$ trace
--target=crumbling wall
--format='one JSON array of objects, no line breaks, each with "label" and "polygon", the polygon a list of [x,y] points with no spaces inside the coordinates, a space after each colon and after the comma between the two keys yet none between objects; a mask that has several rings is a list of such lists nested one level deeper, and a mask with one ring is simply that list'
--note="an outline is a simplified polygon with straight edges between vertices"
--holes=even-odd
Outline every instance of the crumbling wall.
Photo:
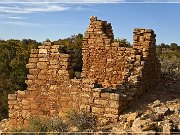
[{"label": "crumbling wall", "polygon": [[145,29],[134,29],[133,47],[131,48],[120,47],[119,42],[114,42],[114,36],[112,30],[111,24],[105,21],[97,20],[97,17],[90,17],[90,25],[85,34],[82,47],[83,60],[82,79],[74,79],[74,74],[72,64],[72,55],[70,54],[59,53],[59,45],[55,45],[50,42],[46,42],[37,49],[32,49],[27,67],[29,69],[29,73],[27,76],[28,80],[26,82],[28,86],[26,91],[18,91],[14,94],[10,94],[8,97],[9,111],[9,121],[10,125],[27,125],[30,117],[35,115],[48,117],[60,115],[61,116],[66,112],[72,110],[81,111],[85,111],[93,113],[98,117],[99,122],[117,121],[121,111],[131,103],[140,95],[148,89],[153,87],[159,81],[160,65],[155,52],[155,35],[153,30]]},{"label": "crumbling wall", "polygon": [[29,69],[29,73],[27,76],[28,80],[26,82],[28,86],[26,91],[17,91],[16,94],[11,94],[8,96],[9,102],[8,100],[9,108],[9,120],[12,125],[19,125],[21,124],[26,125],[30,117],[35,115],[42,116],[52,116],[60,114],[68,110],[73,109],[77,109],[81,101],[78,96],[81,89],[80,80],[72,79],[70,78],[74,78],[74,71],[73,71],[71,54],[67,54],[59,53],[59,45],[54,45],[50,42],[44,42],[43,46],[39,46],[39,49],[32,49],[27,67]]},{"label": "crumbling wall", "polygon": [[133,48],[138,49],[141,51],[142,55],[142,59],[144,62],[144,68],[142,69],[143,73],[141,81],[144,84],[142,85],[147,87],[144,89],[150,89],[159,82],[160,82],[160,71],[161,73],[160,67],[160,63],[157,57],[156,52],[156,44],[155,46],[156,41],[155,36],[156,38],[156,34],[154,34],[154,31],[150,29],[134,29],[133,42]]},{"label": "crumbling wall", "polygon": [[159,71],[159,67],[155,52],[155,35],[153,30],[137,29],[134,30],[134,41],[133,48],[129,48],[121,47],[119,42],[115,42],[113,37],[114,37],[112,30],[111,24],[105,21],[97,20],[97,17],[91,17],[90,21],[90,25],[87,30],[84,37],[83,44],[82,52],[83,56],[83,69],[82,76],[96,81],[104,87],[117,87],[117,86],[127,82],[128,77],[133,76],[134,71],[142,67],[145,61],[145,70],[143,73],[148,77],[144,79],[147,80],[150,78],[157,78],[157,74]]}]

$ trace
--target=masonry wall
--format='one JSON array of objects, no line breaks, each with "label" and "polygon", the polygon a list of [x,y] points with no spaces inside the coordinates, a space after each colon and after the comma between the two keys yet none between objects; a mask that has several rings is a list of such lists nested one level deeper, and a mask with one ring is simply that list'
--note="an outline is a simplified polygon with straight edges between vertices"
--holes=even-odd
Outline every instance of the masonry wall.
[{"label": "masonry wall", "polygon": [[71,66],[72,61],[71,54],[64,54],[58,52],[59,47],[58,45],[54,45],[50,42],[45,42],[43,46],[39,46],[39,49],[33,49],[30,56],[29,60],[29,64],[26,65],[29,70],[29,74],[27,76],[28,80],[26,82],[28,86],[26,91],[17,91],[17,93],[9,95],[9,120],[12,125],[17,125],[21,124],[26,125],[30,117],[35,115],[42,116],[51,116],[60,115],[68,110],[73,109],[78,109],[78,106],[80,106],[79,93],[81,90],[80,80],[72,79],[70,78],[74,78],[74,74],[72,64]]},{"label": "masonry wall", "polygon": [[[118,121],[118,118],[123,109],[124,109],[137,98],[148,89],[152,88],[159,81],[160,65],[155,53],[155,35],[153,30],[141,29],[134,29],[134,44],[132,48],[120,47],[120,42],[114,42],[114,36],[112,31],[111,24],[105,21],[97,20],[97,17],[90,17],[90,25],[85,34],[83,42],[82,55],[83,53],[83,64],[82,79],[75,79],[72,64],[72,55],[70,54],[59,53],[59,45],[55,45],[50,42],[46,42],[37,49],[32,49],[27,68],[29,69],[29,73],[27,76],[28,80],[26,82],[28,86],[26,91],[18,91],[14,94],[10,94],[8,97],[9,111],[9,122],[11,126],[17,126],[21,125],[26,126],[31,116],[49,117],[58,115],[61,116],[71,110],[91,112],[97,116],[99,123],[105,123],[109,121],[114,122]],[[101,86],[101,88],[97,88],[97,86]]]},{"label": "masonry wall", "polygon": [[161,73],[160,66],[161,68],[160,63],[156,55],[156,44],[155,46],[156,41],[155,36],[156,38],[156,34],[154,34],[154,31],[150,29],[134,29],[133,42],[133,48],[138,49],[141,51],[143,57],[142,58],[143,61],[145,61],[143,70],[143,75],[142,82],[143,80],[143,85],[146,86],[146,89],[150,89],[160,81],[160,71]]},{"label": "masonry wall", "polygon": [[[146,85],[152,85],[156,80],[153,78],[159,78],[158,73],[159,75],[160,67],[159,62],[157,59],[155,52],[156,47],[155,44],[156,41],[154,31],[149,29],[135,29],[134,31],[133,44],[133,48],[120,47],[120,43],[114,41],[114,36],[112,30],[111,24],[105,21],[97,20],[97,17],[91,17],[90,25],[87,30],[84,37],[83,44],[83,69],[82,76],[95,80],[99,83],[104,87],[116,87],[124,83],[129,83],[130,79],[134,82],[136,82],[131,78],[135,77],[136,70],[144,68],[147,71],[144,71],[141,80],[148,80],[151,78],[153,79],[152,83],[147,81]],[[139,73],[137,70],[137,74],[139,77]]]}]

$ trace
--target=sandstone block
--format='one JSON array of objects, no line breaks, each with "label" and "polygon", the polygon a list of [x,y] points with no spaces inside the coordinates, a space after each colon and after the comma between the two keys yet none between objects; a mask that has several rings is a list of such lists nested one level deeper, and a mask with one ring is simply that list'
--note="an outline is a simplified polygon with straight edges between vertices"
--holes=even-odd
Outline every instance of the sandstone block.
[{"label": "sandstone block", "polygon": [[37,58],[38,56],[38,54],[32,54],[31,52],[30,57],[31,58]]},{"label": "sandstone block", "polygon": [[100,97],[100,92],[93,92],[93,97],[96,97],[94,98],[99,97]]},{"label": "sandstone block", "polygon": [[91,93],[85,92],[83,93],[81,93],[80,96],[86,99],[87,98],[91,98]]},{"label": "sandstone block", "polygon": [[86,98],[82,97],[81,99],[83,104],[87,105],[91,103],[91,99],[90,98]]},{"label": "sandstone block", "polygon": [[48,58],[39,58],[39,61],[43,62],[47,62],[48,60]]},{"label": "sandstone block", "polygon": [[90,105],[82,105],[84,104],[80,105],[80,110],[83,111],[90,112],[90,107],[91,109]]},{"label": "sandstone block", "polygon": [[54,65],[59,63],[60,61],[59,60],[54,58],[55,59],[50,59],[50,64],[54,64]]},{"label": "sandstone block", "polygon": [[19,95],[25,95],[25,91],[22,91],[18,90],[17,93]]},{"label": "sandstone block", "polygon": [[16,125],[17,121],[17,119],[10,118],[9,120],[9,124],[12,125]]},{"label": "sandstone block", "polygon": [[16,110],[20,109],[20,106],[19,105],[15,105],[12,107]]},{"label": "sandstone block", "polygon": [[127,121],[133,121],[137,118],[138,114],[139,113],[135,112],[128,115],[130,116],[127,117]]},{"label": "sandstone block", "polygon": [[58,69],[62,67],[58,64],[59,65],[49,65],[49,69]]},{"label": "sandstone block", "polygon": [[71,56],[69,54],[65,54],[61,53],[60,56],[62,58],[69,58]]},{"label": "sandstone block", "polygon": [[110,96],[110,93],[108,92],[104,93],[106,92],[100,94],[101,99],[102,98],[106,98],[107,100]]},{"label": "sandstone block", "polygon": [[59,49],[58,48],[55,48],[50,50],[52,53],[59,53]]},{"label": "sandstone block", "polygon": [[51,85],[49,89],[51,90],[55,90],[59,88],[58,87],[57,85]]},{"label": "sandstone block", "polygon": [[26,110],[30,109],[30,106],[28,105],[24,105],[23,104],[22,109]]},{"label": "sandstone block", "polygon": [[69,58],[60,58],[60,61],[67,62],[71,61],[70,60]]},{"label": "sandstone block", "polygon": [[50,110],[50,116],[57,116],[58,112],[55,110]]},{"label": "sandstone block", "polygon": [[92,107],[92,113],[99,114],[103,114],[104,112],[104,108]]},{"label": "sandstone block", "polygon": [[9,94],[8,96],[8,100],[16,100],[17,99],[17,95],[15,94]]},{"label": "sandstone block", "polygon": [[49,41],[45,41],[43,44],[43,45],[48,46],[52,46],[53,44],[53,42]]},{"label": "sandstone block", "polygon": [[21,118],[18,118],[17,121],[17,125],[22,127],[23,125],[23,121],[25,121]]},{"label": "sandstone block", "polygon": [[92,82],[92,80],[85,78],[83,78],[82,81],[82,83],[87,84],[91,84]]},{"label": "sandstone block", "polygon": [[45,75],[39,74],[38,77],[38,79],[43,80],[47,79],[47,76]]},{"label": "sandstone block", "polygon": [[30,63],[26,65],[26,68],[32,69],[36,68],[36,63]]},{"label": "sandstone block", "polygon": [[63,66],[67,67],[68,63],[69,62],[62,61],[59,63],[62,67]]},{"label": "sandstone block", "polygon": [[48,63],[46,62],[38,62],[37,64],[37,68],[42,69],[46,69],[48,65]]},{"label": "sandstone block", "polygon": [[31,110],[31,115],[38,115],[39,111],[36,109],[32,110],[34,109]]},{"label": "sandstone block", "polygon": [[29,125],[29,120],[26,118],[23,122],[23,126],[27,128]]},{"label": "sandstone block", "polygon": [[38,49],[31,49],[31,54],[34,54],[38,53]]},{"label": "sandstone block", "polygon": [[24,106],[28,105],[26,106],[30,105],[30,102],[28,100],[24,99],[22,101],[22,105],[26,105]]},{"label": "sandstone block", "polygon": [[32,75],[37,75],[38,74],[40,70],[38,69],[29,69],[29,74]]},{"label": "sandstone block", "polygon": [[29,58],[29,63],[37,63],[38,62],[38,58]]},{"label": "sandstone block", "polygon": [[173,125],[174,124],[170,123],[167,119],[163,125],[163,133],[167,135],[170,135],[173,128]]},{"label": "sandstone block", "polygon": [[38,58],[47,58],[49,55],[45,53],[40,53],[39,55],[38,53]]},{"label": "sandstone block", "polygon": [[33,80],[25,80],[25,82],[28,86],[29,85],[33,84]]},{"label": "sandstone block", "polygon": [[116,100],[117,102],[120,98],[119,94],[114,93],[110,93],[110,99],[112,100]]},{"label": "sandstone block", "polygon": [[69,75],[71,71],[63,70],[59,70],[58,73],[60,75]]},{"label": "sandstone block", "polygon": [[118,117],[118,115],[110,114],[104,114],[103,116],[113,119],[117,119]]},{"label": "sandstone block", "polygon": [[153,122],[149,119],[141,120],[140,118],[136,118],[138,119],[135,119],[132,125],[132,131],[135,132],[142,132],[150,130],[155,130],[156,128],[156,123]]},{"label": "sandstone block", "polygon": [[85,92],[90,92],[92,90],[89,88],[82,88],[82,91]]},{"label": "sandstone block", "polygon": [[31,80],[37,79],[37,76],[35,75],[27,75],[27,78]]},{"label": "sandstone block", "polygon": [[39,54],[47,54],[47,49],[39,49]]},{"label": "sandstone block", "polygon": [[111,100],[110,103],[110,107],[113,108],[118,108],[119,106],[119,101]]},{"label": "sandstone block", "polygon": [[9,112],[8,116],[10,117],[8,118],[15,118],[14,113],[13,112]]},{"label": "sandstone block", "polygon": [[47,81],[45,80],[35,80],[35,83],[39,85],[40,86],[41,85],[45,85]]},{"label": "sandstone block", "polygon": [[27,110],[22,110],[21,115],[24,119],[27,118],[31,117],[30,116],[30,112]]},{"label": "sandstone block", "polygon": [[61,46],[59,45],[52,45],[51,48],[56,49],[57,49]]},{"label": "sandstone block", "polygon": [[96,99],[94,101],[95,104],[100,105],[105,105],[103,106],[108,105],[108,100]]},{"label": "sandstone block", "polygon": [[141,61],[142,56],[140,55],[136,55],[136,59],[137,61]]},{"label": "sandstone block", "polygon": [[36,91],[37,89],[35,85],[30,85],[32,86],[28,86],[27,89],[29,91]]}]

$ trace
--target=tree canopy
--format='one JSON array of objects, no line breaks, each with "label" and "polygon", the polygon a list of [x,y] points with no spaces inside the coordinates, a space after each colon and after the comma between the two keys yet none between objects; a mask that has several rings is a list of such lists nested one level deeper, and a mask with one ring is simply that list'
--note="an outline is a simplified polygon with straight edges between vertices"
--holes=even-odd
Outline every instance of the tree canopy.
[{"label": "tree canopy", "polygon": [[4,40],[0,40],[0,52],[1,50],[0,57],[0,119],[1,119],[7,116],[7,95],[10,93],[14,93],[15,90],[25,90],[27,86],[26,86],[25,82],[28,71],[26,67],[26,65],[28,62],[30,51],[33,48],[37,48],[37,46],[41,44],[37,42],[37,41],[29,39],[17,40],[11,39],[6,41]]}]

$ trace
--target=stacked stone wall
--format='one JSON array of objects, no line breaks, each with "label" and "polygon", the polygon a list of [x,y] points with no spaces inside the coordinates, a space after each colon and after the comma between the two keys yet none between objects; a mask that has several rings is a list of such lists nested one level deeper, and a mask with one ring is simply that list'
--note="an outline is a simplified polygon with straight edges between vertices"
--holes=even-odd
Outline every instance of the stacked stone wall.
[{"label": "stacked stone wall", "polygon": [[73,71],[71,54],[65,54],[59,53],[59,45],[54,45],[50,42],[45,42],[43,46],[41,46],[37,49],[32,49],[27,67],[29,69],[29,73],[27,76],[28,80],[26,80],[26,84],[28,85],[27,90],[23,91],[18,91],[14,94],[9,95],[9,102],[8,100],[9,108],[9,113],[10,123],[19,125],[20,123],[26,124],[31,116],[37,115],[42,116],[53,116],[64,112],[67,110],[73,109],[73,106],[76,110],[76,107],[79,103],[78,92],[81,90],[80,85],[80,80],[75,80],[70,78],[74,78],[74,71]]},{"label": "stacked stone wall", "polygon": [[21,125],[26,126],[31,116],[43,116],[41,117],[62,116],[67,112],[73,110],[90,112],[96,115],[100,123],[118,121],[118,118],[123,109],[124,109],[137,98],[148,89],[153,87],[159,81],[160,65],[155,52],[155,35],[153,30],[141,29],[134,29],[134,42],[132,48],[121,47],[119,42],[115,42],[111,24],[105,21],[97,20],[97,17],[91,17],[90,21],[90,25],[85,34],[83,41],[82,53],[83,55],[83,62],[82,75],[81,79],[75,79],[72,63],[72,54],[59,53],[59,45],[55,45],[50,42],[46,42],[37,49],[32,49],[27,67],[29,70],[28,78],[26,82],[28,86],[26,91],[18,91],[14,94],[10,94],[8,97],[9,111],[9,122],[12,126],[16,125],[17,126]]}]

